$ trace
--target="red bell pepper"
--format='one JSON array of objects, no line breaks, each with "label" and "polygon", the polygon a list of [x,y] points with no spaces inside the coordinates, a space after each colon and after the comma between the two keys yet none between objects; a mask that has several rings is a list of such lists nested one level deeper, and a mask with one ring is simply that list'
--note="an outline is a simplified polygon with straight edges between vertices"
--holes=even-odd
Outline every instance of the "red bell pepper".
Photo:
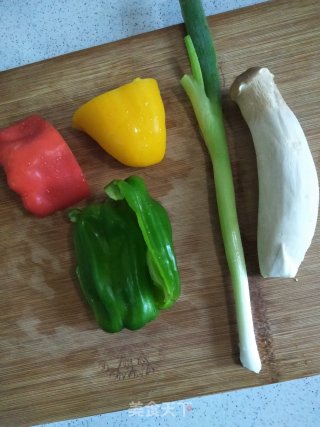
[{"label": "red bell pepper", "polygon": [[71,206],[89,195],[89,188],[83,173],[78,163],[70,149],[58,131],[49,123],[38,115],[33,115],[0,131],[0,164],[4,167],[9,187],[21,196],[25,208],[37,216],[42,217],[64,208]]}]

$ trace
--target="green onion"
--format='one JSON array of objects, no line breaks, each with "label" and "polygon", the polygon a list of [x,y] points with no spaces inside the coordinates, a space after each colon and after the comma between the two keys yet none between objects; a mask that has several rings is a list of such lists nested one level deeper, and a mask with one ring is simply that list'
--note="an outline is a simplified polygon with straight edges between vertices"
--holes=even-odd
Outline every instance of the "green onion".
[{"label": "green onion", "polygon": [[221,104],[220,82],[215,50],[202,5],[201,0],[179,0],[186,28],[188,35],[184,38],[191,66],[192,74],[182,76],[181,83],[192,104],[201,132],[209,153],[213,167],[214,178],[220,223],[227,260],[230,272],[234,295],[239,338],[240,358],[242,365],[252,371],[258,373],[261,369],[261,363],[255,337],[252,316],[248,280],[236,209],[235,196],[232,174]]}]

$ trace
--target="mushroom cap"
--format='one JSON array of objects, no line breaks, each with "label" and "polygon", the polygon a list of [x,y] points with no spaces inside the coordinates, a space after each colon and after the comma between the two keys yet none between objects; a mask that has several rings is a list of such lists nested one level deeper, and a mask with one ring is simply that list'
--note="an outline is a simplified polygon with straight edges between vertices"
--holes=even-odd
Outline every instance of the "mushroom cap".
[{"label": "mushroom cap", "polygon": [[252,67],[248,69],[244,72],[238,76],[236,78],[232,84],[230,90],[230,95],[232,100],[236,101],[244,87],[250,85],[260,73],[262,73],[272,75],[268,69],[264,67],[256,66],[257,67]]}]

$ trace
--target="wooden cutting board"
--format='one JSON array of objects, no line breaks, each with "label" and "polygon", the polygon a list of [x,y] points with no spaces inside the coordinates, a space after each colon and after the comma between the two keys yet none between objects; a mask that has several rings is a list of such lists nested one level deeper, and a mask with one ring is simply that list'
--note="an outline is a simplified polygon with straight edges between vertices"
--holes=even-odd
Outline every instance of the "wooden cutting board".
[{"label": "wooden cutting board", "polygon": [[[298,275],[298,280],[263,280],[259,274],[256,249],[257,179],[255,155],[250,134],[237,108],[228,98],[228,88],[236,76],[250,66],[262,65],[270,68],[283,95],[300,120],[308,138],[318,170],[320,149],[320,85],[319,74],[320,52],[320,5],[316,0],[273,2],[209,18],[209,22],[216,41],[224,93],[223,99],[239,212],[239,217],[250,281],[256,335],[263,362],[263,371],[257,376],[239,365],[234,306],[229,275],[220,235],[211,167],[189,103],[178,81],[189,68],[183,42],[184,29],[181,25],[1,73],[0,78],[0,126],[4,127],[32,113],[38,113],[55,125],[71,146],[89,181],[94,199],[101,198],[103,186],[113,179],[138,174],[144,178],[153,196],[161,201],[168,210],[172,220],[177,258],[182,278],[182,295],[175,307],[141,330],[134,332],[126,331],[113,335],[100,331],[81,296],[74,276],[75,264],[71,240],[71,226],[64,211],[43,219],[37,219],[23,211],[19,198],[7,187],[4,172],[0,176],[0,293],[0,370],[1,374],[0,421],[1,426],[21,426],[129,408],[130,402],[156,403],[287,380],[320,373],[320,241],[319,228]],[[79,105],[96,95],[130,81],[137,76],[157,78],[166,110],[168,137],[166,158],[161,164],[145,169],[134,169],[122,166],[111,158],[88,137],[70,127],[72,114]]]}]

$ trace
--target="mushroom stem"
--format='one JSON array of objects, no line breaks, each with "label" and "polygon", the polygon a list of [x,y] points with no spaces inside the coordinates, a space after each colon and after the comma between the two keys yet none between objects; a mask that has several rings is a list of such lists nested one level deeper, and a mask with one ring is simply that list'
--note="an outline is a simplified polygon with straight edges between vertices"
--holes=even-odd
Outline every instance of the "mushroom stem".
[{"label": "mushroom stem", "polygon": [[251,131],[256,152],[259,184],[259,203],[257,240],[260,271],[264,277],[295,277],[313,238],[317,221],[319,198],[319,186],[316,168],[304,133],[298,120],[286,103],[274,81],[274,77],[267,68],[254,67],[248,70],[236,78],[230,89],[231,98],[237,103]]}]

